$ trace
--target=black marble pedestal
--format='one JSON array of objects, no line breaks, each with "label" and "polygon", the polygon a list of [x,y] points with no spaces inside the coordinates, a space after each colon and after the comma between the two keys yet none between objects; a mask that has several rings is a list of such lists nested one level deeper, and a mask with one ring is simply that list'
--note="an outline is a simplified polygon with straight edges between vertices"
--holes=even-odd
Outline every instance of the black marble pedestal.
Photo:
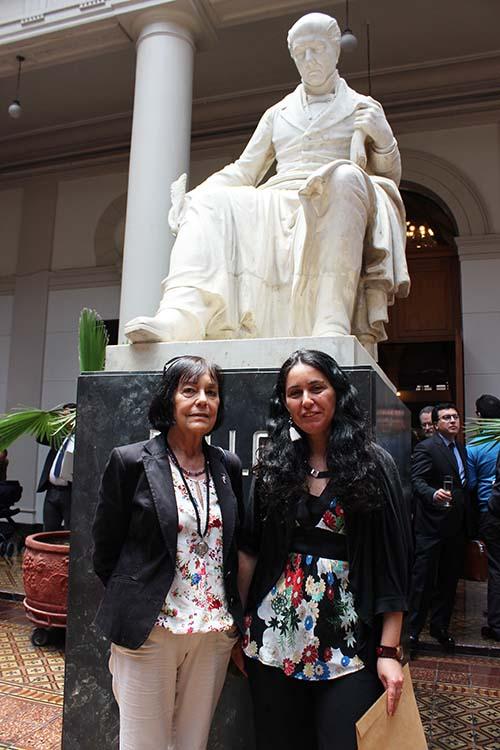
[{"label": "black marble pedestal", "polygon": [[[92,623],[102,592],[101,584],[93,574],[91,562],[91,523],[94,515],[100,478],[110,451],[114,446],[149,439],[147,412],[153,391],[160,378],[159,373],[103,373],[80,376],[78,388],[78,416],[72,508],[72,529],[68,628],[66,643],[66,669],[64,707],[63,750],[113,750],[117,747],[118,717],[116,705],[112,696],[110,676],[107,668],[109,644]],[[264,430],[271,390],[275,380],[276,371],[247,371],[226,373],[226,415],[223,426],[212,437],[212,443],[237,450],[242,460],[248,485],[253,450]],[[358,390],[376,440],[394,456],[403,478],[407,482],[410,447],[410,413],[370,366],[346,368]],[[250,703],[245,679],[229,674],[213,724],[208,750],[254,750]]]}]

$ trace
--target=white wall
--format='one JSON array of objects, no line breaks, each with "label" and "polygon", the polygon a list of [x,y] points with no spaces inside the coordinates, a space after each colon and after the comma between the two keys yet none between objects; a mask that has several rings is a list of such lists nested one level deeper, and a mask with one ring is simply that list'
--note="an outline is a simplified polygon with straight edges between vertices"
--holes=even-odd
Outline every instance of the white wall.
[{"label": "white wall", "polygon": [[6,395],[9,363],[12,317],[13,295],[0,295],[0,413],[6,412]]},{"label": "white wall", "polygon": [[0,276],[7,275],[14,275],[16,268],[21,223],[23,191],[20,187],[19,189],[4,190],[0,191]]},{"label": "white wall", "polygon": [[[427,153],[447,161],[465,175],[481,198],[487,210],[492,232],[500,232],[500,161],[499,131],[496,124],[491,124],[431,131],[416,132],[398,135],[398,142],[401,148],[413,149]],[[405,175],[403,158],[403,180]]]},{"label": "white wall", "polygon": [[500,397],[500,296],[499,291],[500,269],[500,257],[484,260],[462,260],[462,290],[465,392],[466,416],[471,417],[475,415],[475,399],[486,392]]},{"label": "white wall", "polygon": [[[78,323],[81,310],[85,307],[95,309],[104,320],[118,318],[120,290],[118,286],[50,291],[47,318],[47,326],[41,408],[50,408],[59,404],[76,401],[77,389],[77,379],[79,375],[78,348]],[[41,524],[44,494],[40,493],[36,499],[36,522]],[[48,449],[40,446],[38,454],[38,476],[40,475]]]},{"label": "white wall", "polygon": [[120,172],[76,179],[66,179],[59,182],[52,266],[53,270],[95,266],[95,233],[98,221],[110,203],[125,192],[127,188],[127,172]]}]

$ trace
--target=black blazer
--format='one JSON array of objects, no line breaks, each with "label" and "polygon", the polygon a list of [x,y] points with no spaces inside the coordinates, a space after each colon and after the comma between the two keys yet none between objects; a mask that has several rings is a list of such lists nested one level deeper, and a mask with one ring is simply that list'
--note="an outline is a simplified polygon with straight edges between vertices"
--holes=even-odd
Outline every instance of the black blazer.
[{"label": "black blazer", "polygon": [[[149,441],[113,448],[103,475],[93,529],[94,551],[94,570],[106,587],[95,622],[113,643],[136,650],[144,643],[152,629],[174,578],[177,546],[178,514],[165,438],[160,434]],[[209,464],[222,513],[224,582],[228,608],[239,628],[243,631],[242,610],[237,587],[237,539],[243,508],[240,461],[235,455],[207,445]]]},{"label": "black blazer", "polygon": [[[41,473],[36,491],[38,493],[46,491],[53,486],[50,481],[49,477],[51,468],[57,454],[57,450],[51,447],[48,453]],[[45,441],[37,440],[38,443],[42,445],[49,445],[49,443]]]},{"label": "black blazer", "polygon": [[[440,436],[437,433],[416,445],[411,461],[411,471],[412,487],[416,498],[415,533],[436,538],[445,538],[465,532],[466,528],[472,533],[473,520],[467,487],[467,457],[465,448],[459,443],[456,444],[461,457],[465,472],[465,485],[462,486],[456,460]],[[435,491],[443,487],[443,479],[445,475],[451,475],[453,479],[452,504],[450,508],[443,508],[432,499]]]}]

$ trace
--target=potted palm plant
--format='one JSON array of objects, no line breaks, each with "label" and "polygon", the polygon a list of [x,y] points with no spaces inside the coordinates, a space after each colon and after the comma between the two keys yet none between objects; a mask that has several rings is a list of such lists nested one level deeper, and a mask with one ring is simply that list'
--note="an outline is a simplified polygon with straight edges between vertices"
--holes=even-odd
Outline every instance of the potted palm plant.
[{"label": "potted palm plant", "polygon": [[468,442],[472,441],[476,444],[483,444],[489,442],[500,442],[500,419],[476,417],[468,420],[465,428],[465,432]]}]

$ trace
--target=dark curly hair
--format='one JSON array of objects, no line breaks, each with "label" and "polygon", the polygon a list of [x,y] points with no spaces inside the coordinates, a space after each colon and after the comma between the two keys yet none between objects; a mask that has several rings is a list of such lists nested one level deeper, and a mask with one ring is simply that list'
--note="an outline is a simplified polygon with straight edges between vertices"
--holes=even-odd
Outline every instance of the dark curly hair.
[{"label": "dark curly hair", "polygon": [[294,366],[300,363],[311,366],[321,372],[334,388],[336,395],[335,414],[331,424],[326,459],[328,468],[332,473],[333,492],[346,510],[364,511],[380,506],[382,502],[382,493],[378,463],[375,457],[369,431],[359,401],[357,391],[332,357],[320,350],[296,350],[283,364],[278,375],[270,405],[269,438],[260,453],[254,472],[264,508],[293,505],[307,489],[308,440],[303,432],[303,439],[292,442],[289,435],[289,413],[286,407],[286,382],[289,373]]},{"label": "dark curly hair", "polygon": [[213,430],[217,429],[223,421],[224,413],[223,380],[223,373],[217,365],[208,363],[203,357],[186,355],[173,358],[165,364],[161,382],[154,395],[149,408],[148,416],[151,426],[165,435],[174,423],[174,396],[179,385],[189,382],[197,382],[202,375],[207,373],[217,382],[220,402],[216,421]]}]

